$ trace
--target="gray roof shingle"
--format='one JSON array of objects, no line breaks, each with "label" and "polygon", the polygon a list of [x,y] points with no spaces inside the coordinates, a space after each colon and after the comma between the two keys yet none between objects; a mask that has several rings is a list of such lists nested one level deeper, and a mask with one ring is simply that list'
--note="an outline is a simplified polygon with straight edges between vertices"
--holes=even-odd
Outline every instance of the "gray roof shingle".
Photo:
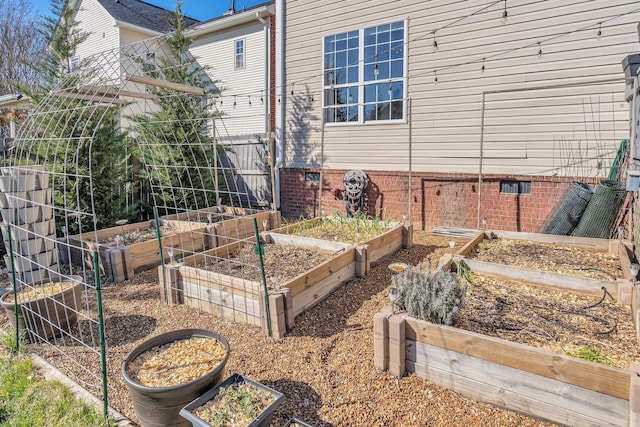
[{"label": "gray roof shingle", "polygon": [[[115,20],[154,31],[164,33],[170,31],[171,28],[167,21],[169,16],[169,11],[160,7],[138,0],[97,0]],[[198,23],[199,21],[185,16],[185,27]]]}]

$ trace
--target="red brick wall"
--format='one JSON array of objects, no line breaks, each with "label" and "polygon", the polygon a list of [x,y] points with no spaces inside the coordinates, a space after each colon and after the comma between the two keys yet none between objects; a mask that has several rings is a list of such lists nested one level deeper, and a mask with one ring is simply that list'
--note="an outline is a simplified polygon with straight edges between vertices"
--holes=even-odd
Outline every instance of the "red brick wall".
[{"label": "red brick wall", "polygon": [[[476,174],[449,174],[413,173],[412,178],[412,194],[411,207],[412,221],[416,227],[427,230],[439,226],[478,228],[478,218],[486,217],[487,228],[527,232],[538,232],[545,219],[572,180],[564,178],[503,175],[485,175],[480,186]],[[401,220],[403,212],[408,220],[409,204],[408,196],[409,182],[408,173],[400,172],[366,171],[370,181],[366,191],[367,214],[385,219]],[[319,183],[305,182],[305,172],[321,172],[316,169],[282,169],[280,173],[281,181],[281,210],[283,215],[312,217],[318,215],[318,199]],[[344,185],[342,181],[345,170],[325,170],[323,174],[322,197],[322,207],[327,214],[335,210],[341,213],[346,213],[343,199]],[[500,180],[531,181],[531,194],[510,194],[500,193]],[[341,190],[337,196],[333,195],[332,189]],[[481,209],[478,213],[478,200],[480,196]]]}]

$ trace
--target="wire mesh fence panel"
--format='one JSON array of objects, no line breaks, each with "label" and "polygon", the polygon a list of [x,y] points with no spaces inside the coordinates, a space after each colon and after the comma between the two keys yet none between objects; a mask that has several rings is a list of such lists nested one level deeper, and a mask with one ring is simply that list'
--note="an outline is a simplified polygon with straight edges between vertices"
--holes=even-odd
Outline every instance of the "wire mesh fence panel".
[{"label": "wire mesh fence panel", "polygon": [[[217,85],[186,50],[177,47],[167,35],[87,57],[39,101],[18,132],[14,145],[14,155],[0,176],[0,209],[4,222],[2,233],[6,244],[11,244],[4,283],[15,284],[14,290],[0,300],[8,313],[18,301],[18,310],[8,317],[23,328],[31,348],[90,392],[130,415],[129,395],[122,388],[121,360],[133,343],[153,333],[155,323],[151,313],[131,313],[125,301],[135,284],[129,280],[147,270],[157,273],[160,295],[144,296],[155,302],[183,302],[237,321],[260,326],[265,315],[266,277],[260,262],[263,248],[255,239],[259,234],[266,244],[264,232],[279,225],[279,216],[270,210],[269,171],[265,164],[267,134],[244,135],[239,148],[238,138],[225,133],[224,116],[212,100],[219,92]],[[246,177],[255,172],[261,179],[249,183]],[[253,166],[239,164],[240,159],[249,159]]]}]

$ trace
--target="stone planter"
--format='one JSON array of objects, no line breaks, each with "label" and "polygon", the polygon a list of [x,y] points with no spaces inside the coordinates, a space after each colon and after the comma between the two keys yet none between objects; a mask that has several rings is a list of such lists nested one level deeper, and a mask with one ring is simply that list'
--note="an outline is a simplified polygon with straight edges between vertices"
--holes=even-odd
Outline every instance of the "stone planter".
[{"label": "stone planter", "polygon": [[[61,277],[50,279],[44,286],[22,286],[17,289],[18,301],[18,319],[17,326],[20,332],[27,330],[29,340],[34,343],[40,339],[47,340],[55,336],[60,336],[63,331],[67,331],[77,323],[77,312],[81,301],[83,286],[81,276]],[[16,316],[14,300],[14,293],[10,291],[0,297],[0,305],[4,308],[12,328],[16,328]],[[52,293],[56,284],[64,287],[58,292]],[[21,300],[21,295],[26,295],[26,299],[33,295],[34,299]]]},{"label": "stone planter", "polygon": [[238,374],[233,375],[186,406],[180,411],[180,415],[191,422],[194,427],[212,427],[210,420],[202,418],[196,414],[198,409],[205,406],[219,395],[222,387],[227,387],[238,384],[245,384],[255,391],[269,394],[274,400],[266,406],[252,422],[247,425],[250,427],[266,427],[270,426],[274,410],[284,400],[285,396],[281,393],[262,384]]},{"label": "stone planter", "polygon": [[[158,427],[163,426],[170,427],[191,426],[191,423],[179,415],[180,410],[187,404],[200,396],[207,390],[219,383],[223,377],[230,350],[228,342],[224,337],[212,331],[200,329],[185,329],[165,333],[149,339],[141,344],[129,353],[122,364],[122,376],[129,389],[135,412],[143,427]],[[157,347],[183,340],[200,337],[212,339],[223,345],[226,351],[224,358],[211,370],[205,374],[189,382],[167,387],[154,387],[142,385],[130,376],[129,369],[135,359],[144,353]]]},{"label": "stone planter", "polygon": [[51,189],[40,189],[26,192],[25,191],[25,196],[27,200],[34,204],[41,205],[46,205],[50,204],[52,199],[51,196],[52,194]]}]

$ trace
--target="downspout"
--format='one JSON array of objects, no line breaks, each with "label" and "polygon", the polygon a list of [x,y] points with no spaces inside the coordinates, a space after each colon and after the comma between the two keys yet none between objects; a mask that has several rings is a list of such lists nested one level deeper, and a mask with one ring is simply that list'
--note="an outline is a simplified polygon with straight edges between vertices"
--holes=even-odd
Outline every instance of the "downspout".
[{"label": "downspout", "polygon": [[274,198],[276,205],[274,209],[280,209],[280,183],[279,170],[283,163],[285,118],[284,112],[286,103],[286,97],[282,96],[284,85],[284,76],[285,72],[284,59],[285,28],[284,24],[285,18],[285,0],[275,0],[276,18],[275,65],[276,72],[275,79],[276,99],[281,99],[280,105],[276,105],[275,136],[276,140],[275,147],[274,180],[275,184],[274,188],[275,194]]},{"label": "downspout", "polygon": [[[264,39],[266,70],[263,86],[265,88],[265,92],[268,92],[269,85],[271,74],[271,63],[272,59],[270,53],[270,19],[266,20],[260,16],[259,12],[255,12],[256,19],[262,23],[264,31]],[[267,134],[267,138],[271,137],[270,120],[270,104],[268,94],[267,94],[263,112],[264,116],[264,126],[263,128]]]}]

